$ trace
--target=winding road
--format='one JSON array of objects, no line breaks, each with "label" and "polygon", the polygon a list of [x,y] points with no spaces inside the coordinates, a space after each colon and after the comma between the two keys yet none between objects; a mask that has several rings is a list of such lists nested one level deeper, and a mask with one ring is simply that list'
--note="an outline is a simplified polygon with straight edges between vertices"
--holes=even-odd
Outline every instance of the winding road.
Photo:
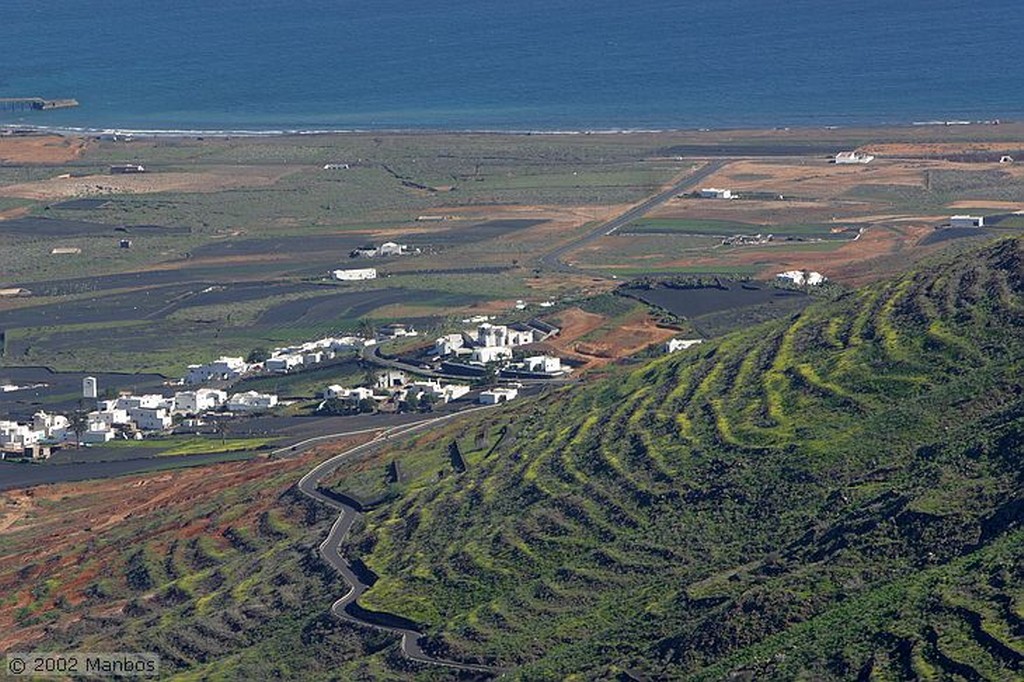
[{"label": "winding road", "polygon": [[[422,650],[421,642],[425,634],[413,628],[374,622],[352,612],[358,608],[357,600],[368,588],[341,554],[341,545],[359,514],[358,510],[320,491],[320,482],[335,471],[348,459],[355,455],[371,451],[396,436],[403,436],[432,427],[455,417],[493,408],[498,406],[482,406],[442,416],[429,418],[413,424],[398,426],[382,431],[370,441],[334,456],[316,466],[298,481],[297,488],[308,497],[341,512],[319,549],[322,558],[336,570],[350,587],[349,591],[331,606],[333,616],[345,621],[395,634],[401,636],[401,652],[408,660],[492,676],[500,675],[504,671],[498,668],[431,657]],[[280,449],[272,454],[295,454],[295,448],[304,449],[327,437],[319,437],[292,447]],[[389,614],[379,614],[380,619],[398,623],[405,619]],[[353,434],[337,434],[338,437]]]},{"label": "winding road", "polygon": [[575,268],[562,260],[565,255],[601,237],[610,235],[641,217],[660,205],[689,189],[714,173],[732,160],[730,159],[718,159],[707,163],[695,171],[682,177],[665,190],[635,205],[612,219],[599,224],[586,234],[569,243],[552,250],[541,257],[539,262],[541,267],[565,272],[574,271]]}]

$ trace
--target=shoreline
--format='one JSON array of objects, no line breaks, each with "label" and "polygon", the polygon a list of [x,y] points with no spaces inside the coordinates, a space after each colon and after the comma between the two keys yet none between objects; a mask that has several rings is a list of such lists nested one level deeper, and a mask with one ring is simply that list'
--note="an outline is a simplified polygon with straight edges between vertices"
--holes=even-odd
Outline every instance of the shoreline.
[{"label": "shoreline", "polygon": [[55,135],[70,137],[122,137],[146,139],[205,138],[221,139],[240,138],[266,138],[308,136],[381,134],[386,135],[488,135],[533,136],[626,135],[654,135],[708,133],[839,131],[945,128],[964,128],[1012,126],[1021,122],[1007,119],[981,119],[977,120],[931,120],[890,123],[836,125],[832,124],[802,125],[767,125],[763,127],[686,127],[638,128],[620,127],[596,128],[537,128],[443,128],[439,127],[325,128],[225,129],[162,129],[71,126],[27,125],[0,122],[0,136]]}]

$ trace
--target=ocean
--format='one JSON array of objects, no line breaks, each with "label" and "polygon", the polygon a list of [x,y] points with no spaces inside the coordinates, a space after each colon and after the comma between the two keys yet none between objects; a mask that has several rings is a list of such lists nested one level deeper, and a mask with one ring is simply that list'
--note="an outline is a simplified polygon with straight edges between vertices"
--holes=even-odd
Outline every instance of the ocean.
[{"label": "ocean", "polygon": [[0,97],[77,98],[82,105],[69,111],[0,112],[0,123],[86,129],[241,131],[408,129],[544,131],[897,124],[928,120],[1024,120],[1024,62],[1017,47],[1024,32],[1024,12],[1011,0],[889,0],[768,2],[764,0],[438,0],[434,2],[327,0],[179,0],[164,2],[129,0],[4,0],[0,25]]}]

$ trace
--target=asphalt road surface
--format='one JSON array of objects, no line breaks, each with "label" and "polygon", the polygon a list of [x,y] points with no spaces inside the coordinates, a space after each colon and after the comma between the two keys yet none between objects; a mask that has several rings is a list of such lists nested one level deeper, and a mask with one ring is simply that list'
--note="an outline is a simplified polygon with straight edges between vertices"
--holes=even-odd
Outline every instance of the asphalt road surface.
[{"label": "asphalt road surface", "polygon": [[598,225],[585,235],[567,244],[553,250],[541,257],[540,264],[542,268],[567,272],[576,269],[562,260],[565,255],[603,236],[608,236],[645,215],[653,209],[694,186],[717,171],[729,162],[728,158],[709,162],[694,172],[680,179],[669,188],[645,200],[612,219]]},{"label": "asphalt road surface", "polygon": [[[301,492],[312,499],[339,511],[339,515],[319,549],[322,558],[336,570],[350,587],[349,591],[332,605],[331,612],[341,620],[395,634],[401,636],[401,652],[408,660],[480,674],[483,678],[500,675],[503,671],[499,668],[435,658],[425,653],[420,643],[424,635],[414,628],[397,624],[389,625],[379,621],[401,622],[405,619],[389,614],[376,614],[377,623],[361,616],[356,602],[368,588],[340,553],[341,545],[358,516],[357,510],[335,498],[324,495],[319,486],[321,481],[354,455],[369,452],[385,443],[392,437],[406,435],[429,428],[457,416],[494,407],[487,406],[438,417],[434,417],[415,424],[395,427],[379,434],[370,442],[354,447],[319,464],[302,478],[296,486]],[[292,453],[294,447],[274,452]]]}]

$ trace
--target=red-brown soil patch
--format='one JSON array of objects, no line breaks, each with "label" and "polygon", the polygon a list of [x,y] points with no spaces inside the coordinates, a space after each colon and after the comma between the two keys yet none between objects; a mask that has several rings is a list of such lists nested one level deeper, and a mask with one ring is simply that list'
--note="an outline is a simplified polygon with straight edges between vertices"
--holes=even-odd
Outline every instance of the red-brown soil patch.
[{"label": "red-brown soil patch", "polygon": [[62,164],[79,158],[89,147],[89,142],[83,138],[47,135],[43,136],[0,136],[0,162],[10,164],[32,164],[55,165]]}]

